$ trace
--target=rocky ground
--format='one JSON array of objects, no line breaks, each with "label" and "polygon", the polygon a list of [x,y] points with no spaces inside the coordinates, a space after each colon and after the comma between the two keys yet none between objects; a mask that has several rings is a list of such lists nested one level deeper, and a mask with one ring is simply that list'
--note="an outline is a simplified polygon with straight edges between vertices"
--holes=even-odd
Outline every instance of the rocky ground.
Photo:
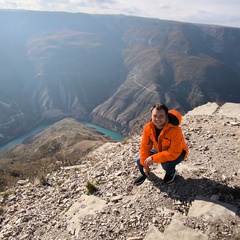
[{"label": "rocky ground", "polygon": [[[17,186],[2,193],[0,197],[0,239],[44,239],[48,240],[53,239],[92,239],[100,240],[115,239],[141,240],[160,239],[240,239],[240,115],[233,109],[240,109],[238,104],[225,116],[217,105],[210,104],[184,115],[182,127],[190,150],[188,160],[178,165],[179,174],[174,183],[166,185],[161,180],[164,175],[161,165],[153,165],[151,177],[139,186],[133,186],[133,179],[139,175],[135,162],[135,158],[139,151],[140,135],[135,135],[120,143],[107,143],[93,151],[79,161],[79,165],[63,168],[49,175],[40,183],[32,183],[27,180],[18,181]],[[93,194],[88,194],[94,187],[98,188]]]}]

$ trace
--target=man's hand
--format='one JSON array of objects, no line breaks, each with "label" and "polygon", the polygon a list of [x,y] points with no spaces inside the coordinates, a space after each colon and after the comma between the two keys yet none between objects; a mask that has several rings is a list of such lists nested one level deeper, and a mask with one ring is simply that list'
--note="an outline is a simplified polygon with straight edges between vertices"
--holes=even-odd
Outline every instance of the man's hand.
[{"label": "man's hand", "polygon": [[149,167],[144,167],[143,170],[146,176],[149,177],[150,171]]},{"label": "man's hand", "polygon": [[148,156],[150,157],[146,158],[145,162],[144,162],[148,167],[152,165],[153,165],[153,160],[151,156]]}]

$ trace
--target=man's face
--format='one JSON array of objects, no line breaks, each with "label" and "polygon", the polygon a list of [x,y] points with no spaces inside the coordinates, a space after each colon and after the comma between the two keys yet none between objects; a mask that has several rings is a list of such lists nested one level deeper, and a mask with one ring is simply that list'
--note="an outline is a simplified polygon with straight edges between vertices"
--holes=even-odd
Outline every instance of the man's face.
[{"label": "man's face", "polygon": [[158,129],[162,129],[167,119],[167,116],[164,110],[163,109],[159,110],[153,109],[152,112],[152,120],[154,124]]}]

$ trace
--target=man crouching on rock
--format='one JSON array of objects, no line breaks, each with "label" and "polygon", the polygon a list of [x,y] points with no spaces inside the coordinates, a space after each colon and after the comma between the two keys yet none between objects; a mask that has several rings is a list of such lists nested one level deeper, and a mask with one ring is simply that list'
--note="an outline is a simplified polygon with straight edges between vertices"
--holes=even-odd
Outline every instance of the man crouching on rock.
[{"label": "man crouching on rock", "polygon": [[166,172],[164,179],[163,178],[164,183],[170,183],[174,181],[177,174],[175,167],[184,159],[188,156],[188,148],[185,141],[180,125],[182,120],[182,115],[178,111],[174,110],[169,110],[164,104],[158,103],[151,108],[151,120],[144,126],[141,144],[140,147],[140,155],[136,159],[137,164],[141,174],[134,182],[135,185],[139,185],[143,183],[148,176],[149,178],[150,171],[149,167],[154,163],[161,163],[162,167]]}]

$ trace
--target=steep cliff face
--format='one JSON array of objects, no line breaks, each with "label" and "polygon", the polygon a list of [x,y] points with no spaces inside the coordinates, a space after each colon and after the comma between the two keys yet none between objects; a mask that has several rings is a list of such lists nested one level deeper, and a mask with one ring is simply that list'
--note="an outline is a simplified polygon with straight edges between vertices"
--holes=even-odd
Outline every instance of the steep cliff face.
[{"label": "steep cliff face", "polygon": [[160,101],[165,103],[171,108],[175,108],[184,113],[201,104],[211,101],[225,102],[227,101],[240,102],[238,91],[240,83],[240,29],[192,24],[124,16],[120,15],[113,16],[61,13],[25,11],[0,11],[0,25],[1,29],[0,49],[1,53],[0,60],[0,114],[0,145],[45,121],[67,117],[71,117],[82,120],[86,119],[109,129],[124,133],[128,133],[132,127],[140,124],[148,118],[149,108],[156,102]]},{"label": "steep cliff face", "polygon": [[54,119],[58,120],[68,116],[83,120],[87,119],[92,110],[101,103],[107,100],[124,80],[126,71],[121,54],[121,39],[117,36],[103,24],[92,16],[84,14],[76,14],[33,12],[4,12],[0,12],[1,24],[6,24],[0,42],[0,47],[4,54],[0,57],[1,65],[0,108],[1,112],[0,125],[0,145],[38,125],[42,122]]},{"label": "steep cliff face", "polygon": [[[126,66],[129,71],[125,82],[113,96],[93,110],[92,114],[94,123],[106,126],[117,127],[127,131],[140,123],[144,123],[149,116],[149,109],[154,103],[159,101],[165,103],[171,108],[175,108],[183,113],[197,106],[210,101],[226,102],[228,98],[233,102],[239,102],[238,91],[240,80],[240,61],[239,56],[236,56],[236,51],[239,55],[239,43],[237,42],[240,36],[240,29],[228,29],[220,27],[197,26],[192,24],[185,24],[173,22],[157,21],[151,20],[151,21],[131,19],[128,23],[123,24],[125,32],[124,31],[123,39],[127,46],[123,51]],[[118,125],[114,124],[116,121]]]}]

